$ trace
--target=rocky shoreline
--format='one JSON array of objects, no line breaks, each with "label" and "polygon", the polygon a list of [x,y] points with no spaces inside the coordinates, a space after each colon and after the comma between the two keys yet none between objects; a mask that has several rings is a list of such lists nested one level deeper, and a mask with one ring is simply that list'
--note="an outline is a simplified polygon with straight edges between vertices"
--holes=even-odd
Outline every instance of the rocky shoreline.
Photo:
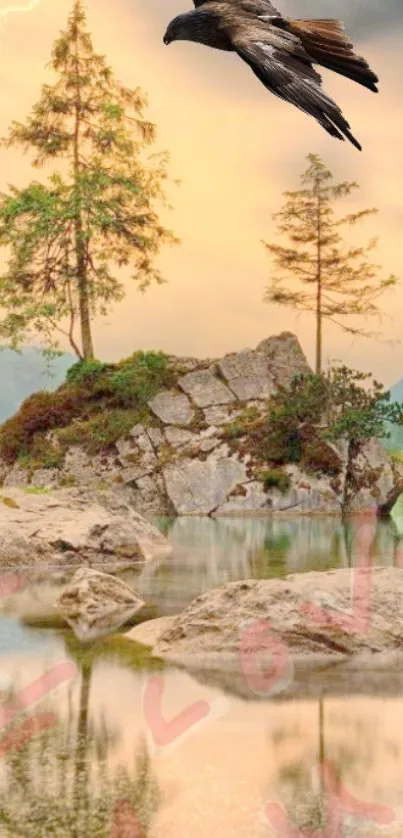
[{"label": "rocky shoreline", "polygon": [[72,489],[57,489],[50,491],[34,492],[27,489],[11,489],[0,494],[0,564],[1,568],[44,567],[92,566],[116,568],[140,564],[169,555],[172,551],[170,544],[160,531],[128,505],[112,495],[93,495],[84,490]]}]

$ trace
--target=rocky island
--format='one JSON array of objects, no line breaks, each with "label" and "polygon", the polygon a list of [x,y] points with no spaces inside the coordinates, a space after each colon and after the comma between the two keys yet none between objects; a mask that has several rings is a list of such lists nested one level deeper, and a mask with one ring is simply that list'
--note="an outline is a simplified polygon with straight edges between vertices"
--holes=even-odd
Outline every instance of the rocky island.
[{"label": "rocky island", "polygon": [[194,515],[337,514],[360,511],[388,511],[399,495],[403,484],[403,465],[391,458],[377,438],[368,438],[359,444],[351,444],[345,436],[330,442],[323,437],[323,419],[298,421],[295,433],[299,453],[278,452],[278,440],[272,435],[276,424],[268,410],[277,392],[286,391],[297,377],[313,375],[296,337],[289,332],[263,340],[256,348],[231,353],[216,361],[173,357],[157,353],[138,353],[118,365],[95,363],[73,367],[66,382],[54,393],[40,393],[28,398],[16,416],[6,422],[0,431],[1,476],[4,492],[15,487],[41,491],[75,487],[97,493],[109,491],[142,514]]}]

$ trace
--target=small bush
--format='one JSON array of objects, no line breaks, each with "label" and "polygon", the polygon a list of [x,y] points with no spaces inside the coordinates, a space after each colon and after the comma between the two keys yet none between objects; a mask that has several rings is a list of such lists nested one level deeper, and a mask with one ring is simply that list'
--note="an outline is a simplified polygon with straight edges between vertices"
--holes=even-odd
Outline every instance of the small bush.
[{"label": "small bush", "polygon": [[173,382],[172,372],[169,367],[167,358],[163,353],[147,352],[138,352],[122,364],[110,375],[109,380],[111,400],[111,405],[115,407],[144,407],[147,403],[160,389],[170,386]]},{"label": "small bush", "polygon": [[107,365],[95,359],[90,361],[80,361],[73,365],[67,372],[66,377],[66,381],[71,384],[92,384],[101,377],[104,372],[108,369]]},{"label": "small bush", "polygon": [[83,395],[79,390],[73,389],[65,390],[61,389],[55,393],[45,392],[40,392],[30,397],[25,401],[17,414],[3,424],[0,430],[0,451],[3,458],[7,463],[13,463],[20,455],[29,454],[34,436],[39,433],[43,435],[54,428],[62,427],[70,423],[74,417],[79,416],[83,406]]},{"label": "small bush", "polygon": [[234,440],[252,433],[256,426],[256,423],[261,423],[261,413],[256,407],[250,407],[252,408],[247,408],[234,419],[224,426],[222,433],[223,437],[229,440]]},{"label": "small bush", "polygon": [[[137,352],[129,358],[117,365],[105,364],[98,361],[80,362],[71,367],[67,374],[66,383],[55,392],[40,392],[26,400],[16,415],[5,423],[0,430],[0,454],[7,463],[13,463],[16,459],[32,467],[51,467],[61,465],[67,444],[79,444],[84,446],[90,454],[109,447],[120,437],[126,435],[137,421],[149,422],[150,417],[146,407],[147,403],[160,389],[170,386],[174,383],[174,375],[167,356],[159,352]],[[51,430],[55,431],[62,444],[60,449],[49,444],[46,435]]]},{"label": "small bush", "polygon": [[289,463],[297,463],[301,461],[302,449],[298,421],[293,417],[287,416],[272,408],[270,411],[260,437],[259,448],[260,457],[266,461],[281,465]]},{"label": "small bush", "polygon": [[58,440],[64,450],[70,446],[77,445],[84,447],[88,454],[96,454],[108,449],[120,438],[126,436],[136,423],[146,418],[137,412],[121,410],[108,410],[96,415],[85,421],[77,421],[58,432]]},{"label": "small bush", "polygon": [[280,492],[285,493],[291,488],[291,481],[289,475],[281,469],[269,469],[260,473],[259,477],[267,490],[274,488],[278,488]]},{"label": "small bush", "polygon": [[332,476],[336,476],[340,474],[342,465],[340,456],[327,444],[323,440],[317,439],[309,442],[303,448],[301,464],[304,469],[308,472],[318,472]]}]

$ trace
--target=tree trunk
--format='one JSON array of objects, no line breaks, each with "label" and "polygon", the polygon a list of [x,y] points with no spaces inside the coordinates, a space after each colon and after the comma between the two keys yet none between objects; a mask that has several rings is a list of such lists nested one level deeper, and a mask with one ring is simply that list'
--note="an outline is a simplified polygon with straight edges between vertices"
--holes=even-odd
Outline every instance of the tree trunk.
[{"label": "tree trunk", "polygon": [[79,307],[81,331],[82,355],[83,359],[87,361],[94,359],[94,353],[91,330],[90,307],[87,270],[86,262],[84,237],[81,218],[77,218],[75,228],[75,241],[77,272],[77,280],[79,299]]},{"label": "tree trunk", "polygon": [[317,375],[320,375],[322,371],[322,315],[321,284],[320,279],[318,276],[317,291],[316,314],[316,358],[315,371]]},{"label": "tree trunk", "polygon": [[322,371],[322,278],[321,249],[322,245],[321,236],[321,206],[320,181],[318,180],[316,185],[317,191],[317,272],[316,318],[316,358],[315,371],[318,376]]},{"label": "tree trunk", "polygon": [[81,96],[81,91],[79,81],[80,72],[78,46],[78,39],[79,35],[78,24],[76,24],[75,33],[75,50],[76,64],[75,68],[77,84],[76,89],[74,142],[74,173],[76,200],[75,235],[75,249],[80,321],[81,329],[82,355],[85,361],[94,359],[94,353],[91,330],[90,301],[87,266],[85,237],[81,207],[80,184],[80,158],[79,154],[80,140]]}]

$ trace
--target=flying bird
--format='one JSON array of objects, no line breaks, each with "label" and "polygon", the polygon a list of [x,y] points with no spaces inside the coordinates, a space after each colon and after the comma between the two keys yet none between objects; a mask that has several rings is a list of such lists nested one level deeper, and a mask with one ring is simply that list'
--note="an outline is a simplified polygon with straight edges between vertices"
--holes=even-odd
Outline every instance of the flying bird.
[{"label": "flying bird", "polygon": [[166,45],[176,40],[194,41],[216,49],[235,52],[247,63],[258,78],[269,91],[315,118],[330,135],[341,140],[348,139],[359,151],[362,147],[350,131],[350,126],[339,107],[323,90],[321,77],[313,65],[320,65],[357,82],[372,91],[377,92],[378,77],[373,73],[365,59],[355,54],[353,44],[348,40],[342,21],[325,19],[310,20],[297,20],[284,18],[269,0],[194,0],[195,9],[174,18],[169,25],[163,40]]}]

